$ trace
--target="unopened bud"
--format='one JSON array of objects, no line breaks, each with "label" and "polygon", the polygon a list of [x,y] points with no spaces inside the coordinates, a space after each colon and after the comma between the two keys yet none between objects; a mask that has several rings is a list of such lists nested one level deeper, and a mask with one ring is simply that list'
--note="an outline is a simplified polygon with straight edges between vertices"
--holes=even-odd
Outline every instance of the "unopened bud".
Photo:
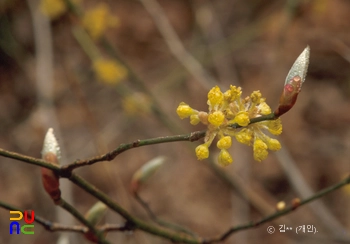
[{"label": "unopened bud", "polygon": [[138,190],[140,186],[140,184],[144,182],[160,168],[165,161],[167,159],[163,156],[158,156],[145,164],[139,169],[134,173],[130,186],[131,192],[135,194]]},{"label": "unopened bud", "polygon": [[[42,153],[42,159],[49,163],[56,165],[59,165],[60,153],[60,149],[57,141],[53,133],[53,129],[51,128],[50,128],[47,133],[45,137],[44,142]],[[59,178],[57,174],[52,170],[47,168],[42,167],[41,170],[42,180],[44,188],[54,202],[57,204],[60,199],[61,195],[61,193],[59,187]]]},{"label": "unopened bud", "polygon": [[297,97],[301,90],[302,85],[304,82],[306,77],[309,61],[310,49],[308,45],[304,50],[299,56],[294,63],[289,72],[286,78],[283,91],[280,98],[279,106],[274,113],[276,117],[279,117],[291,109],[294,105],[297,99]]},{"label": "unopened bud", "polygon": [[295,209],[299,207],[301,202],[302,201],[298,198],[294,198],[292,201],[292,205],[293,209]]},{"label": "unopened bud", "polygon": [[276,207],[278,211],[281,211],[285,209],[286,205],[284,201],[281,201],[277,203]]},{"label": "unopened bud", "polygon": [[[103,218],[107,209],[107,207],[104,203],[100,202],[97,202],[91,207],[85,215],[85,218],[94,226]],[[93,233],[89,230],[84,234],[85,238],[95,243],[98,243],[98,239],[94,233]]]},{"label": "unopened bud", "polygon": [[91,224],[95,226],[102,218],[104,216],[107,209],[107,206],[103,203],[99,201],[100,202],[95,203],[88,211],[85,215],[85,217]]}]

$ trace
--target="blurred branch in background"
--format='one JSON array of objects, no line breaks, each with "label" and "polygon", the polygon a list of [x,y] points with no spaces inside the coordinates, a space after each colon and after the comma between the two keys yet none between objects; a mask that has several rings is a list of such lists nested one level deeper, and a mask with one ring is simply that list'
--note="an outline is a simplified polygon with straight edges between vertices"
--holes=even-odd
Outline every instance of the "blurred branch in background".
[{"label": "blurred branch in background", "polygon": [[171,25],[163,10],[159,3],[155,0],[140,0],[143,5],[151,16],[163,37],[171,52],[196,80],[199,83],[207,90],[217,83],[213,77],[204,70],[202,66],[185,48],[179,37],[176,33],[174,29]]},{"label": "blurred branch in background", "polygon": [[[37,99],[37,112],[33,115],[37,116],[37,120],[41,125],[44,132],[47,128],[54,127],[58,137],[63,138],[61,133],[59,121],[56,114],[54,92],[54,60],[52,36],[51,24],[49,19],[40,10],[38,0],[27,0],[27,2],[32,18],[34,37],[35,49],[35,65],[36,71],[35,75]],[[69,225],[73,224],[73,217],[56,207],[56,215],[59,222]],[[74,202],[72,194],[71,184],[63,182],[61,186],[64,195],[67,200],[71,202]],[[63,240],[67,240],[67,244],[74,242],[74,236],[64,234],[60,237]],[[62,162],[67,162],[65,155],[62,155]],[[64,153],[66,151],[62,142],[61,147]]]},{"label": "blurred branch in background", "polygon": [[215,5],[212,1],[204,0],[206,1],[193,1],[194,10],[195,8],[196,21],[201,30],[201,33],[205,42],[206,42],[206,46],[211,56],[213,64],[217,72],[220,81],[224,84],[231,84],[236,86],[240,86],[237,70],[236,66],[232,60],[231,52],[224,56],[218,56],[214,49],[212,48],[214,43],[220,42],[226,39],[222,24],[220,22],[220,15],[219,15]]}]

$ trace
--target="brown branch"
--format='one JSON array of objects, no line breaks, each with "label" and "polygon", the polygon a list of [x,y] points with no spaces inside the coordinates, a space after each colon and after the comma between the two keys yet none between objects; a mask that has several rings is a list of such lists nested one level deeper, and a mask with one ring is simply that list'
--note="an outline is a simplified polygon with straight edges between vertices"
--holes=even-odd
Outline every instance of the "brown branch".
[{"label": "brown branch", "polygon": [[123,152],[133,148],[150,145],[164,143],[180,141],[195,141],[200,139],[204,137],[206,131],[197,131],[191,133],[182,135],[168,136],[155,138],[140,140],[125,144],[122,144],[114,150],[107,153],[103,155],[95,157],[85,160],[78,160],[71,164],[66,165],[61,168],[61,173],[65,175],[71,174],[69,173],[76,168],[88,165],[91,165],[97,162],[106,161],[110,161]]},{"label": "brown branch", "polygon": [[187,234],[193,237],[197,237],[198,235],[196,234],[184,227],[173,223],[170,223],[158,218],[154,212],[153,212],[148,203],[145,202],[136,191],[134,195],[135,198],[145,210],[149,216],[152,220],[153,221],[161,226],[171,229],[178,232],[182,232]]}]

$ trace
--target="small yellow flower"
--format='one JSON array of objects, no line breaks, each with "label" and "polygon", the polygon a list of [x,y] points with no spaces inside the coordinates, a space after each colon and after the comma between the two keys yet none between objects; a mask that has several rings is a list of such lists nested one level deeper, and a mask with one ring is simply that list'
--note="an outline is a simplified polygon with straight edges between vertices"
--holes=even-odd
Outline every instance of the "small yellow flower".
[{"label": "small yellow flower", "polygon": [[281,149],[281,145],[279,141],[275,139],[269,138],[266,141],[266,143],[268,147],[268,149],[273,151],[277,151]]},{"label": "small yellow flower", "polygon": [[93,66],[94,70],[95,71],[98,78],[102,81],[109,84],[115,84],[126,78],[127,74],[127,72],[126,68],[117,62],[113,60],[100,58],[93,62]]},{"label": "small yellow flower", "polygon": [[196,125],[200,122],[200,118],[199,118],[198,114],[192,114],[190,117],[190,122],[192,125]]},{"label": "small yellow flower", "polygon": [[260,111],[261,114],[263,115],[267,115],[271,113],[271,109],[267,103],[265,102],[260,102],[260,103],[258,107]]},{"label": "small yellow flower", "polygon": [[214,106],[219,105],[223,102],[224,95],[223,94],[218,86],[215,86],[209,91],[208,96],[208,105]]},{"label": "small yellow flower", "polygon": [[133,94],[125,97],[122,102],[122,106],[124,110],[124,111],[130,115],[138,115],[142,114],[145,115],[150,113],[151,111],[151,102],[150,100],[145,94],[141,93],[135,93]]},{"label": "small yellow flower", "polygon": [[65,4],[64,0],[41,0],[40,5],[40,9],[42,12],[44,14],[51,19],[55,19],[59,17],[61,15],[66,12],[67,8],[66,4]]},{"label": "small yellow flower", "polygon": [[223,113],[224,112],[219,111],[215,111],[215,112],[208,115],[208,119],[209,123],[217,127],[221,125],[224,121],[225,117]]},{"label": "small yellow flower", "polygon": [[256,139],[254,142],[253,147],[254,159],[259,162],[263,160],[268,156],[268,152],[267,150],[268,148],[265,142],[264,142],[260,139]]},{"label": "small yellow flower", "polygon": [[253,138],[253,133],[252,131],[247,129],[248,128],[244,128],[239,131],[240,132],[235,133],[235,137],[237,141],[243,144],[250,145],[251,145],[251,142]]},{"label": "small yellow flower", "polygon": [[232,144],[232,140],[230,136],[225,136],[221,138],[217,143],[217,147],[220,149],[226,149],[230,148]]},{"label": "small yellow flower", "polygon": [[239,99],[242,93],[241,88],[239,87],[234,86],[230,85],[231,99],[231,101],[235,101],[235,100]]},{"label": "small yellow flower", "polygon": [[101,37],[106,31],[107,29],[111,27],[115,27],[119,24],[119,20],[115,17],[110,14],[109,6],[104,3],[101,3],[95,7],[94,8],[87,11],[86,12],[82,20],[83,25],[86,29],[93,39],[97,39]]},{"label": "small yellow flower", "polygon": [[233,161],[232,157],[231,156],[226,149],[222,149],[220,152],[219,156],[218,157],[218,163],[222,166],[226,166],[230,165]]},{"label": "small yellow flower", "polygon": [[250,94],[250,98],[252,102],[253,103],[259,103],[262,95],[261,94],[259,90],[257,91],[253,91],[251,95]]},{"label": "small yellow flower", "polygon": [[198,146],[197,146],[195,150],[196,154],[198,160],[202,160],[208,158],[209,156],[209,151],[208,146],[205,142],[204,144],[202,144]]},{"label": "small yellow flower", "polygon": [[269,132],[274,135],[280,135],[282,132],[282,128],[281,119],[279,118],[280,119],[266,121],[260,122],[263,124],[267,126]]},{"label": "small yellow flower", "polygon": [[178,116],[182,119],[189,117],[195,113],[195,110],[194,110],[187,104],[183,102],[181,102],[178,107],[176,113],[177,111]]},{"label": "small yellow flower", "polygon": [[233,120],[232,123],[236,123],[241,126],[247,126],[250,122],[250,121],[249,117],[248,112],[244,111],[240,111],[240,113],[239,111]]}]

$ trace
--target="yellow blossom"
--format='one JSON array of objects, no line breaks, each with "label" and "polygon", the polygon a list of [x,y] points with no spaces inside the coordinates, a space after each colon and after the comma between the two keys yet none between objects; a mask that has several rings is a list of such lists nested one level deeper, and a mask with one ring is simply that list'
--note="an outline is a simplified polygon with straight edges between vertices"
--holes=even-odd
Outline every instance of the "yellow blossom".
[{"label": "yellow blossom", "polygon": [[40,9],[42,12],[44,14],[50,18],[51,19],[55,19],[64,13],[67,9],[67,7],[64,0],[41,0],[40,3]]},{"label": "yellow blossom", "polygon": [[209,91],[208,96],[208,105],[215,106],[221,104],[223,101],[224,96],[219,87],[217,86],[215,86]]},{"label": "yellow blossom", "polygon": [[266,102],[260,102],[259,106],[257,107],[260,109],[260,113],[263,115],[267,115],[271,113],[271,108],[269,106]]},{"label": "yellow blossom", "polygon": [[233,162],[233,160],[231,156],[226,149],[222,149],[220,152],[219,156],[218,157],[218,163],[222,166],[227,166]]},{"label": "yellow blossom", "polygon": [[266,121],[260,122],[265,125],[266,125],[269,132],[274,135],[278,135],[282,133],[282,126],[280,118],[277,118],[279,119]]},{"label": "yellow blossom", "polygon": [[253,103],[259,103],[261,98],[261,94],[259,90],[257,91],[253,91],[251,95],[250,94],[250,98],[252,102]]},{"label": "yellow blossom", "polygon": [[219,126],[222,124],[225,118],[224,114],[220,111],[215,111],[215,112],[208,115],[208,119],[209,123],[213,125],[218,127]]},{"label": "yellow blossom", "polygon": [[182,119],[189,117],[195,113],[195,110],[194,110],[187,104],[183,102],[181,102],[178,107],[176,113],[177,111],[178,116]]},{"label": "yellow blossom", "polygon": [[253,151],[255,160],[260,161],[264,159],[269,155],[267,149],[277,151],[282,147],[278,141],[264,134],[265,130],[275,135],[282,133],[282,125],[280,119],[255,122],[252,120],[271,113],[271,109],[267,104],[259,91],[255,91],[249,96],[243,99],[241,96],[242,92],[240,87],[230,86],[230,89],[222,93],[219,87],[215,85],[208,93],[208,112],[198,111],[191,108],[186,103],[180,103],[177,112],[180,118],[190,117],[190,124],[196,124],[200,122],[208,126],[204,140],[205,143],[196,148],[196,154],[199,160],[209,157],[209,147],[217,135],[220,138],[217,143],[217,147],[221,150],[218,160],[220,165],[227,165],[233,162],[232,158],[227,149],[231,147],[233,136],[239,142],[250,146],[253,145]]},{"label": "yellow blossom", "polygon": [[127,71],[125,67],[120,64],[116,61],[108,59],[99,58],[93,62],[93,66],[94,70],[95,71],[98,78],[102,81],[109,84],[115,84],[126,78],[127,74]]},{"label": "yellow blossom", "polygon": [[217,147],[220,149],[226,149],[230,148],[232,144],[232,140],[230,136],[225,136],[221,138],[217,143]]},{"label": "yellow blossom", "polygon": [[230,85],[231,98],[231,102],[232,101],[239,99],[242,93],[241,88],[239,87],[234,86]]},{"label": "yellow blossom", "polygon": [[268,155],[267,146],[265,142],[264,142],[260,139],[256,139],[254,142],[253,147],[254,159],[260,162],[261,161],[265,159]]},{"label": "yellow blossom", "polygon": [[196,125],[200,122],[200,118],[199,118],[198,114],[192,114],[190,117],[190,122],[192,125]]},{"label": "yellow blossom", "polygon": [[95,7],[94,8],[87,11],[86,12],[83,17],[82,21],[83,25],[86,29],[93,39],[97,39],[101,37],[109,27],[115,27],[119,24],[119,20],[115,17],[110,14],[110,11],[108,7],[105,3],[101,3]]},{"label": "yellow blossom", "polygon": [[281,149],[281,145],[279,141],[275,139],[269,138],[268,139],[266,142],[266,143],[268,147],[268,149],[272,150],[273,151],[277,151]]},{"label": "yellow blossom", "polygon": [[198,160],[202,160],[208,158],[209,156],[209,151],[208,146],[205,142],[204,144],[202,144],[196,147],[195,151],[197,156],[197,158]]},{"label": "yellow blossom", "polygon": [[240,113],[239,111],[233,120],[232,123],[236,123],[241,126],[247,126],[250,122],[250,121],[249,117],[248,112],[244,111],[240,111]]},{"label": "yellow blossom", "polygon": [[240,132],[235,133],[235,137],[237,141],[243,144],[250,145],[253,137],[251,136],[253,136],[253,132],[252,131],[247,129],[248,128],[244,128],[239,131]]},{"label": "yellow blossom", "polygon": [[138,115],[143,114],[145,115],[150,113],[151,111],[151,102],[150,100],[145,94],[141,93],[135,93],[130,96],[127,96],[123,99],[122,104],[124,111],[130,115]]}]

